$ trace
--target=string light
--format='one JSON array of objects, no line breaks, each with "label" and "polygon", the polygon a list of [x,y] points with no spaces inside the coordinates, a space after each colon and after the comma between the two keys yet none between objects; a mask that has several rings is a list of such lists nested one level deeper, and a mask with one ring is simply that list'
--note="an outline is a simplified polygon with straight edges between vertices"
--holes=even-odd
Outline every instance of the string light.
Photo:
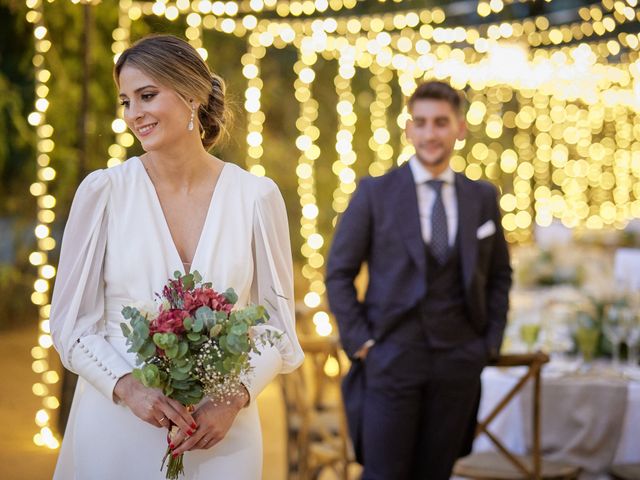
[{"label": "string light", "polygon": [[372,135],[369,140],[369,146],[374,154],[374,159],[369,168],[369,174],[373,176],[378,176],[383,174],[391,168],[393,164],[393,149],[390,144],[391,136],[388,128],[387,119],[387,112],[392,102],[392,90],[390,83],[393,78],[393,74],[391,69],[380,67],[375,61],[371,67],[371,73],[370,86],[376,96],[370,106],[371,128]]},{"label": "string light", "polygon": [[[416,10],[411,10],[399,13],[364,15],[356,17],[326,17],[323,21],[332,28],[328,33],[336,33],[342,36],[361,32],[375,34],[383,31],[398,32],[405,44],[408,40],[418,40],[416,34],[425,39],[434,39],[439,42],[450,43],[460,42],[472,45],[478,44],[477,49],[482,54],[487,42],[503,39],[518,40],[524,38],[531,46],[550,45],[578,40],[595,35],[601,36],[610,33],[620,24],[634,20],[627,12],[627,16],[620,16],[617,11],[610,15],[602,16],[602,10],[593,6],[587,15],[583,14],[584,22],[551,27],[547,18],[543,16],[510,23],[492,23],[466,29],[462,27],[449,28],[437,27],[446,20],[446,13],[440,8]],[[311,35],[318,20],[312,19],[298,21],[287,19],[286,23],[300,35]],[[269,23],[278,23],[265,20],[260,20]]]},{"label": "string light", "polygon": [[357,157],[352,145],[355,132],[357,117],[354,109],[355,97],[351,90],[351,80],[355,74],[355,48],[350,45],[347,45],[340,50],[338,72],[334,80],[338,101],[336,107],[338,118],[338,127],[335,148],[339,158],[334,163],[332,169],[338,180],[338,185],[333,194],[332,208],[336,214],[332,221],[334,227],[337,222],[338,215],[346,209],[350,196],[356,188],[356,174],[352,167],[356,163]]},{"label": "string light", "polygon": [[[112,31],[112,37],[113,41],[112,46],[113,62],[116,63],[119,57],[131,43],[130,36],[131,25],[133,19],[139,18],[140,11],[139,6],[133,4],[133,0],[119,0],[118,27]],[[116,116],[111,125],[112,130],[114,133],[114,142],[108,148],[108,152],[109,158],[107,162],[107,167],[113,167],[122,163],[126,159],[127,149],[133,145],[134,139],[130,132],[127,131],[127,126],[124,120],[124,106],[119,106],[116,111]]]},{"label": "string light", "polygon": [[[532,122],[521,128],[526,119],[546,118],[544,112],[532,107],[521,94],[540,89],[551,99],[564,99],[568,105],[585,102],[598,112],[616,105],[627,110],[638,110],[637,73],[632,79],[640,38],[637,34],[621,32],[617,39],[567,46],[570,42],[611,34],[619,25],[632,20],[629,10],[615,2],[603,0],[602,7],[594,5],[577,10],[581,21],[566,25],[552,26],[548,18],[541,16],[508,23],[496,22],[469,28],[440,26],[447,19],[444,10],[438,8],[351,17],[328,17],[296,20],[295,14],[279,20],[256,19],[252,15],[241,19],[225,18],[219,2],[217,12],[201,9],[203,27],[241,36],[247,33],[257,39],[250,43],[264,47],[293,45],[300,51],[306,43],[306,49],[329,59],[339,59],[346,42],[355,49],[355,67],[396,71],[399,88],[405,97],[411,94],[418,81],[434,78],[446,80],[459,89],[470,87],[478,92],[491,90],[497,84],[500,99],[507,96],[525,99],[522,105],[515,104],[508,119],[500,116],[503,100],[487,98],[475,132],[483,141],[458,142],[452,161],[452,168],[474,178],[486,177],[502,185],[506,208],[503,224],[510,241],[529,240],[533,221],[545,225],[558,218],[572,226],[576,222],[563,213],[569,204],[584,213],[585,195],[577,196],[574,189],[562,185],[569,172],[555,166],[546,159],[550,150],[555,158],[561,158],[566,139],[562,136],[552,148],[548,146],[548,132],[532,130]],[[614,208],[619,214],[612,225],[610,204],[600,207],[609,190],[590,187],[589,201],[590,215],[577,223],[590,228],[622,224],[624,211],[627,219],[640,209],[635,196],[629,197],[628,207]],[[403,132],[409,114],[404,107],[396,119],[402,131],[397,163],[402,164],[414,153]],[[504,148],[496,140],[505,138],[500,132],[514,131],[512,148]],[[629,64],[607,65],[607,56],[622,54]],[[529,51],[515,42],[522,41],[534,47],[543,46],[548,48]],[[377,130],[378,138],[390,137],[389,130],[384,126]],[[313,292],[304,297],[314,305],[320,300]],[[637,172],[631,168],[629,175],[614,175],[614,179],[628,179]],[[375,158],[370,171],[384,171]],[[185,4],[179,13],[186,15],[195,10]],[[479,102],[470,111],[471,116],[478,115]],[[584,181],[572,177],[574,186]],[[570,190],[573,196],[571,203],[566,196]],[[489,152],[485,157],[477,158],[484,150]],[[275,3],[262,10],[278,8]],[[620,52],[623,47],[629,49],[627,55]],[[616,193],[618,201],[625,196],[621,193]],[[241,4],[238,12],[248,11]],[[150,9],[142,5],[142,14]],[[310,233],[302,236],[306,243]],[[309,276],[308,262],[305,271]]]},{"label": "string light", "polygon": [[[568,226],[582,228],[620,228],[631,218],[640,218],[640,76],[640,35],[619,27],[640,20],[637,0],[607,0],[577,9],[579,21],[553,26],[549,15],[514,21],[492,22],[472,27],[443,27],[448,15],[441,7],[361,15],[327,15],[334,11],[343,13],[358,6],[356,0],[307,0],[286,2],[273,0],[142,2],[120,0],[119,23],[113,34],[114,62],[130,43],[131,24],[144,16],[161,16],[170,21],[186,18],[186,36],[206,60],[208,53],[202,46],[202,30],[211,30],[248,38],[248,49],[242,62],[247,85],[245,93],[247,116],[247,168],[255,174],[265,175],[261,164],[263,116],[261,101],[260,61],[269,47],[294,46],[301,55],[294,68],[297,75],[295,93],[300,105],[296,145],[301,151],[296,169],[302,214],[301,219],[302,253],[306,260],[302,273],[310,282],[303,302],[314,311],[313,321],[319,334],[328,335],[332,329],[328,313],[322,309],[324,259],[320,251],[326,241],[317,228],[319,209],[316,196],[315,161],[319,156],[317,119],[319,104],[311,95],[317,54],[331,61],[338,59],[342,73],[360,68],[372,71],[371,87],[376,98],[370,107],[372,133],[369,143],[374,155],[369,170],[372,175],[382,174],[392,163],[391,135],[386,123],[394,74],[403,96],[410,96],[418,81],[434,78],[448,81],[457,89],[467,89],[470,106],[467,116],[470,132],[467,142],[457,142],[451,168],[472,178],[486,177],[500,185],[504,227],[509,241],[529,241],[533,224],[548,225],[556,218]],[[49,73],[42,65],[50,44],[42,20],[41,0],[27,0],[27,20],[35,25],[36,51],[34,62],[38,78],[36,107],[28,122],[39,129],[38,181],[31,185],[30,192],[38,198],[38,250],[31,253],[30,262],[40,267],[32,298],[41,308],[41,328],[38,350],[34,350],[34,370],[45,375],[49,366],[42,354],[48,349],[48,287],[56,272],[47,262],[47,253],[54,245],[48,226],[54,219],[55,198],[47,193],[47,184],[57,173],[49,165],[53,128],[45,123]],[[351,76],[338,75],[335,86],[341,99],[336,147],[339,157],[334,166],[340,181],[332,202],[336,213],[343,210],[354,183],[351,115],[346,107],[354,101],[350,88]],[[111,126],[116,139],[109,149],[108,167],[121,163],[133,141],[119,110]],[[477,13],[487,16],[498,13],[515,0],[480,0]],[[404,163],[414,152],[402,132],[397,163]],[[52,444],[52,430],[42,426],[37,442]],[[46,395],[50,388],[44,379],[33,387],[36,395]],[[395,120],[402,131],[409,116],[405,106]],[[55,396],[48,395],[42,404],[47,408],[57,408]],[[40,412],[36,419],[39,425],[51,417]],[[276,18],[257,18],[261,12],[274,12]]]},{"label": "string light", "polygon": [[310,46],[310,42],[303,42],[304,46],[299,55],[299,59],[293,67],[297,77],[294,83],[295,96],[300,106],[300,114],[295,123],[299,133],[296,139],[296,146],[300,152],[296,172],[298,179],[298,191],[301,208],[301,225],[300,232],[304,242],[301,248],[301,252],[306,261],[302,269],[302,274],[308,280],[309,285],[303,299],[306,306],[315,312],[313,317],[316,324],[316,332],[325,335],[331,334],[331,326],[328,322],[328,313],[321,309],[322,296],[325,292],[324,277],[322,271],[324,257],[319,251],[324,243],[324,239],[317,229],[319,210],[317,202],[315,179],[315,161],[320,157],[320,150],[315,141],[320,134],[314,123],[318,115],[318,102],[312,96],[312,88],[316,75],[313,68],[317,60],[317,55]]},{"label": "string light", "polygon": [[249,36],[248,49],[247,53],[242,56],[241,62],[243,66],[242,71],[243,75],[247,80],[247,87],[245,91],[245,109],[247,112],[247,155],[246,164],[249,171],[259,176],[264,176],[266,172],[264,167],[260,164],[263,153],[263,138],[262,133],[265,116],[261,109],[261,94],[263,82],[260,76],[260,61],[264,56],[267,50],[260,44],[259,33],[254,33]]},{"label": "string light", "polygon": [[[290,1],[264,0],[220,1],[201,0],[192,2],[188,0],[178,0],[170,6],[166,0],[158,0],[154,2],[141,2],[142,10],[145,15],[155,14],[159,16],[166,15],[167,10],[175,9],[181,13],[187,11],[205,14],[212,14],[219,17],[226,16],[238,16],[244,14],[250,14],[272,12],[281,17],[287,17],[296,18],[330,11],[339,12],[354,9],[362,0],[312,0]],[[81,0],[71,0],[76,4]],[[101,0],[94,0],[95,4]],[[170,16],[174,16],[173,11]]]},{"label": "string light", "polygon": [[37,181],[30,186],[30,193],[37,198],[38,211],[37,216],[38,224],[35,229],[37,249],[29,254],[29,262],[38,268],[38,277],[34,283],[34,289],[30,300],[38,307],[39,319],[38,344],[31,349],[33,359],[32,370],[41,377],[32,387],[34,394],[41,399],[42,406],[35,415],[35,422],[39,429],[32,439],[36,445],[54,449],[59,448],[59,440],[50,427],[51,412],[59,407],[59,399],[53,390],[59,379],[49,360],[49,354],[52,343],[49,324],[50,304],[50,284],[56,275],[56,269],[48,263],[48,252],[55,248],[55,242],[51,235],[51,224],[55,218],[54,208],[56,203],[55,197],[48,193],[48,183],[56,178],[56,170],[50,166],[50,156],[56,146],[53,140],[54,129],[47,121],[49,82],[51,74],[46,65],[45,56],[51,46],[47,27],[44,22],[42,0],[27,0],[26,21],[33,24],[35,41],[35,53],[32,60],[35,73],[35,109],[28,116],[28,122],[36,129],[37,139]]},{"label": "string light", "polygon": [[[415,150],[412,144],[407,139],[405,130],[406,126],[406,122],[410,119],[410,115],[406,103],[397,117],[397,125],[401,130],[400,147],[401,149],[397,159],[397,165],[401,165],[406,162],[415,154]],[[398,78],[398,83],[402,93],[405,98],[409,97],[415,89],[417,85],[416,79],[407,70],[397,70]],[[408,67],[410,65],[404,65]]]}]

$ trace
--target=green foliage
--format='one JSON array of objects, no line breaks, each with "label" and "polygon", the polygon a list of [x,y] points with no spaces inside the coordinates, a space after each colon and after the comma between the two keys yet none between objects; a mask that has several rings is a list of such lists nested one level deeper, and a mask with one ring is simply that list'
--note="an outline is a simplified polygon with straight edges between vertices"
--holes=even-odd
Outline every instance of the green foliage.
[{"label": "green foliage", "polygon": [[0,216],[9,215],[33,215],[33,197],[25,195],[35,175],[36,166],[33,162],[36,142],[35,133],[26,119],[34,101],[34,84],[32,59],[33,37],[31,28],[24,20],[25,9],[24,2],[14,2],[6,0],[0,0],[0,93],[0,158]]},{"label": "green foliage", "polygon": [[[34,324],[37,322],[38,315],[36,309],[28,299],[33,288],[33,275],[16,266],[0,264],[0,330],[15,327],[19,325],[24,325],[27,319],[32,319]],[[24,299],[24,301],[16,301],[20,299]]]},{"label": "green foliage", "polygon": [[129,324],[123,322],[120,324],[123,334],[127,339],[129,346],[128,352],[136,353],[138,362],[142,363],[154,356],[156,351],[154,342],[149,337],[149,320],[134,307],[123,307],[122,314],[125,319],[129,320]]},{"label": "green foliage", "polygon": [[234,304],[238,301],[238,297],[234,289],[231,288],[226,290],[223,294],[223,295],[227,300],[229,303]]},{"label": "green foliage", "polygon": [[148,364],[140,369],[135,369],[133,372],[134,377],[141,381],[146,387],[157,388],[162,387],[162,377],[161,372],[157,366],[153,364]]}]

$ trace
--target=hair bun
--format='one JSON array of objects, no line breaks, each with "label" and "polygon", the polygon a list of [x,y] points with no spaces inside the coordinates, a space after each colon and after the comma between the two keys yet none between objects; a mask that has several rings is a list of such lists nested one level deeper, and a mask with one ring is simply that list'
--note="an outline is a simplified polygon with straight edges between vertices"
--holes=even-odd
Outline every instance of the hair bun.
[{"label": "hair bun", "polygon": [[208,97],[208,103],[200,107],[198,115],[202,129],[202,139],[204,147],[207,149],[214,145],[221,137],[226,136],[227,132],[226,125],[228,121],[228,116],[225,97],[226,87],[222,78],[212,72],[210,80],[211,82],[211,90]]}]

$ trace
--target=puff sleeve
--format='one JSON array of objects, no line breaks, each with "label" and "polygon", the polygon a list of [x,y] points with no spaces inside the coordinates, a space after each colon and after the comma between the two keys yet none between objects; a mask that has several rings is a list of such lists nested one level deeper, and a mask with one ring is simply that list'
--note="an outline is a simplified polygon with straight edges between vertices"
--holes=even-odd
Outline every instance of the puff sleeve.
[{"label": "puff sleeve", "polygon": [[281,334],[275,345],[261,345],[261,353],[251,355],[252,377],[247,386],[251,399],[255,399],[268,383],[279,373],[288,373],[294,370],[302,363],[304,356],[296,334],[292,258],[286,209],[282,196],[275,183],[267,178],[261,178],[260,190],[254,211],[253,226],[253,247],[254,275],[251,292],[251,301],[266,308],[270,316],[269,324],[256,327],[257,333],[269,329]]},{"label": "puff sleeve", "polygon": [[103,270],[107,239],[110,181],[107,171],[99,170],[89,174],[77,189],[64,232],[59,263],[52,301],[50,323],[53,342],[65,367],[81,376],[108,398],[113,400],[113,390],[119,378],[132,371],[132,366],[106,341],[104,322],[105,307]]}]

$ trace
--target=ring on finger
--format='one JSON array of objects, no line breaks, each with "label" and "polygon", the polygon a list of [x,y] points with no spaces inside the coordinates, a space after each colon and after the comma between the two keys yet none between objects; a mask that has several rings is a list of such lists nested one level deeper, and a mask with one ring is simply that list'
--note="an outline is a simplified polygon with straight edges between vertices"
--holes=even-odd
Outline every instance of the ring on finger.
[{"label": "ring on finger", "polygon": [[161,425],[163,421],[166,420],[166,416],[163,416],[162,418],[158,420],[158,421]]}]

